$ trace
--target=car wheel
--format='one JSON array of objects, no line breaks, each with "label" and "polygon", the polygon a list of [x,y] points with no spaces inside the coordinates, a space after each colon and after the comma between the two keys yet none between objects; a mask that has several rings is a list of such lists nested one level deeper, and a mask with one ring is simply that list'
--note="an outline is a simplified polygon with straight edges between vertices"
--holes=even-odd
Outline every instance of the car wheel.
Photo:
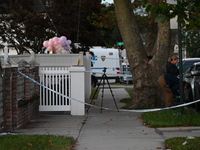
[{"label": "car wheel", "polygon": [[190,86],[188,93],[188,101],[191,102],[193,101],[193,95],[191,87]]},{"label": "car wheel", "polygon": [[119,81],[122,85],[123,83],[123,77],[120,77]]},{"label": "car wheel", "polygon": [[[194,100],[192,90],[192,88],[190,86],[188,93],[188,102],[192,102]],[[194,108],[196,107],[195,104],[191,104],[190,106]]]},{"label": "car wheel", "polygon": [[195,107],[196,111],[200,112],[200,102],[197,102]]},{"label": "car wheel", "polygon": [[96,87],[96,83],[93,79],[92,82],[92,87]]},{"label": "car wheel", "polygon": [[96,87],[98,83],[98,79],[97,81],[96,77],[92,76],[91,80],[92,79],[92,81],[91,81],[92,87]]},{"label": "car wheel", "polygon": [[[200,99],[200,93],[198,85],[195,90],[195,100],[196,100]],[[200,112],[200,102],[196,102],[198,103],[195,103],[195,107],[196,111]]]},{"label": "car wheel", "polygon": [[120,83],[120,77],[117,77],[115,81],[116,83]]}]

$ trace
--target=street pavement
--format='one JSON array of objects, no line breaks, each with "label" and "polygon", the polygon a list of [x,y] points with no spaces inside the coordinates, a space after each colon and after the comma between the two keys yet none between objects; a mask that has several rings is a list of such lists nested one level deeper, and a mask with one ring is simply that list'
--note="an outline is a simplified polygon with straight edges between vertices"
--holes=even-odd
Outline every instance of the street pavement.
[{"label": "street pavement", "polygon": [[[91,107],[85,106],[87,111],[85,116],[70,116],[67,112],[51,113],[53,112],[45,113],[41,113],[39,117],[29,123],[21,128],[14,131],[15,134],[48,134],[70,136],[74,137],[77,141],[75,146],[73,150],[155,150],[159,149],[165,150],[164,141],[169,138],[176,137],[192,137],[200,135],[200,127],[186,127],[164,128],[150,128],[144,125],[143,124],[139,117],[141,113],[133,112],[122,112],[117,111],[117,108],[121,108],[124,104],[119,102],[120,99],[129,97],[128,93],[125,90],[123,86],[116,87],[116,86],[110,89],[105,87],[103,91],[104,92],[100,91],[98,99],[94,99],[92,103],[96,106],[100,107],[101,105],[104,107],[109,108],[109,110],[102,110],[96,107]],[[90,103],[91,99],[85,102]]]}]

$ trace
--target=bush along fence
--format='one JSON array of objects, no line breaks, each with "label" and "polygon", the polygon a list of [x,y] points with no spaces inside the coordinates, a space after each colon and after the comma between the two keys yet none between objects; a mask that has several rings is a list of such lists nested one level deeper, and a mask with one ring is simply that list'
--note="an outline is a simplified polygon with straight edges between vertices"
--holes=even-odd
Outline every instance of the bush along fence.
[{"label": "bush along fence", "polygon": [[17,128],[18,128],[23,125],[30,121],[34,118],[38,116],[39,112],[39,97],[40,91],[39,86],[19,74],[18,71],[19,70],[32,78],[37,81],[39,81],[39,64],[34,61],[27,62],[22,59],[17,63],[11,60],[6,60],[2,58],[1,61],[1,65],[0,74],[1,72],[0,81],[0,125],[2,131],[12,131]]}]

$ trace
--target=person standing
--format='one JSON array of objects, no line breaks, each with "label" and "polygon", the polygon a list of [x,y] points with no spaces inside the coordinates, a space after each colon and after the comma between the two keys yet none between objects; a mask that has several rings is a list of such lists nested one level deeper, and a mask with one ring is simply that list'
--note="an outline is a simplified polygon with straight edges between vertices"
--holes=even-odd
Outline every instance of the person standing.
[{"label": "person standing", "polygon": [[180,86],[179,78],[178,77],[179,73],[179,69],[177,68],[178,58],[177,56],[171,56],[170,58],[169,56],[168,62],[166,66],[166,74],[165,72],[164,76],[167,86],[166,84],[166,89],[167,87],[171,89],[174,95],[175,94],[176,96],[180,96],[179,90]]}]

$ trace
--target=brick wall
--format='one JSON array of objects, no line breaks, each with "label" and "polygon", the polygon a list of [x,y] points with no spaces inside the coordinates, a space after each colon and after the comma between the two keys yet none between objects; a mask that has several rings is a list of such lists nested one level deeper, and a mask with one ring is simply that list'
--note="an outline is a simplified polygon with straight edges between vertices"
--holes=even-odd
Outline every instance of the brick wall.
[{"label": "brick wall", "polygon": [[32,119],[38,116],[39,112],[39,86],[30,80],[24,77],[18,73],[18,69],[25,74],[37,81],[39,81],[39,66],[33,67],[23,61],[19,63],[19,67],[7,67],[3,69],[4,73],[3,77],[4,97],[3,103],[4,107],[3,111],[4,113],[4,130],[7,131],[12,131],[17,128],[18,128],[23,125],[30,121]]},{"label": "brick wall", "polygon": [[3,72],[2,74],[2,70],[0,67],[0,131],[3,130],[4,126],[4,122],[3,111],[3,80],[2,76]]}]

